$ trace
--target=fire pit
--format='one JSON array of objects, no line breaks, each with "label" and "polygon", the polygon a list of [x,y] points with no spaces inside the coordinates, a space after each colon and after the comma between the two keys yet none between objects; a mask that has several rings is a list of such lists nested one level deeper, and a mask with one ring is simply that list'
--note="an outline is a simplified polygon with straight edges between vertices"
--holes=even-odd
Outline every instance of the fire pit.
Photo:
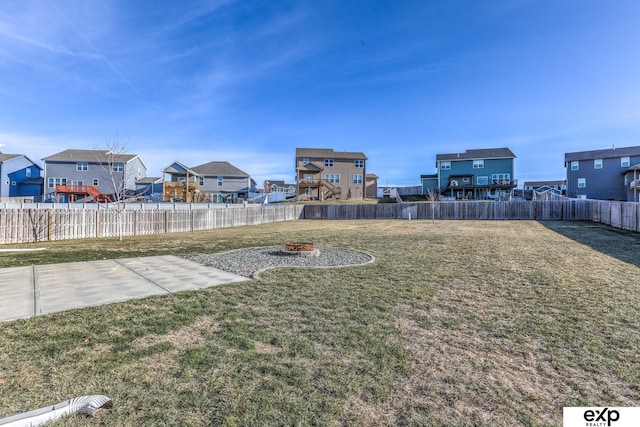
[{"label": "fire pit", "polygon": [[314,247],[313,243],[307,242],[287,242],[282,250],[282,254],[301,256],[307,256],[309,257],[314,256],[318,257],[320,253],[319,250]]}]

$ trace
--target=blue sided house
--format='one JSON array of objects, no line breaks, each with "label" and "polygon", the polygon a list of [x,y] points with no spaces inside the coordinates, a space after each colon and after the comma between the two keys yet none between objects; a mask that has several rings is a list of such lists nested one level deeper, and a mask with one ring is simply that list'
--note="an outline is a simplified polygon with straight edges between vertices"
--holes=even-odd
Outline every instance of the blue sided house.
[{"label": "blue sided house", "polygon": [[38,198],[41,196],[43,187],[43,179],[41,176],[42,168],[25,155],[19,154],[8,154],[0,153],[0,198]]},{"label": "blue sided house", "polygon": [[449,200],[491,200],[508,199],[513,195],[513,190],[517,185],[517,181],[514,177],[514,164],[516,156],[509,148],[490,148],[486,149],[473,149],[467,150],[463,153],[437,154],[436,159],[437,175],[421,175],[423,195],[435,191],[441,198]]}]

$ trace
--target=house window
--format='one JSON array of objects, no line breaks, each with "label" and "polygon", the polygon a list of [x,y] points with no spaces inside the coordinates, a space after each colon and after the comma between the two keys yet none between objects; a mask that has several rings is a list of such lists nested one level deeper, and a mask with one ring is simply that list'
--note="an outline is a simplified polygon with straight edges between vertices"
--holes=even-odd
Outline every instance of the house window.
[{"label": "house window", "polygon": [[463,184],[468,184],[466,185],[470,184],[470,177],[463,177],[462,180]]},{"label": "house window", "polygon": [[443,170],[450,170],[451,168],[451,162],[449,161],[441,161],[440,164],[440,169]]},{"label": "house window", "polygon": [[477,179],[477,185],[488,185],[488,176],[478,176]]},{"label": "house window", "polygon": [[303,163],[309,163],[310,161],[310,159],[308,158],[303,158],[301,159]]},{"label": "house window", "polygon": [[360,160],[354,160],[354,166],[357,168],[363,168],[364,166],[364,160],[358,159]]},{"label": "house window", "polygon": [[99,180],[96,178],[94,178],[92,182],[92,185],[96,187],[99,186]]},{"label": "house window", "polygon": [[340,174],[332,174],[326,173],[324,177],[326,181],[327,181],[331,183],[339,183],[340,181]]},{"label": "house window", "polygon": [[306,188],[305,191],[305,195],[306,195],[310,197],[314,196],[313,195],[313,189],[309,188]]},{"label": "house window", "polygon": [[56,185],[66,185],[67,183],[67,179],[65,178],[60,178],[50,177],[49,179],[48,177],[47,187],[50,188],[55,188]]},{"label": "house window", "polygon": [[603,160],[601,159],[594,159],[594,169],[602,169],[603,165]]},{"label": "house window", "polygon": [[495,184],[504,185],[508,185],[510,182],[510,174],[508,173],[503,173],[501,174],[492,174],[492,182]]},{"label": "house window", "polygon": [[587,199],[587,196],[584,194],[580,194],[582,195],[577,195],[577,199]]},{"label": "house window", "polygon": [[333,167],[334,165],[334,160],[332,159],[325,159],[324,162],[324,166],[327,167]]},{"label": "house window", "polygon": [[309,182],[313,182],[315,177],[315,175],[311,174],[306,174],[303,176],[303,180]]},{"label": "house window", "polygon": [[630,165],[630,157],[621,157],[621,167],[629,167]]},{"label": "house window", "polygon": [[570,164],[570,168],[572,171],[576,171],[579,170],[579,162],[577,161],[572,161]]},{"label": "house window", "polygon": [[353,177],[353,183],[356,184],[362,184],[363,180],[363,175],[361,174],[354,174]]},{"label": "house window", "polygon": [[219,187],[223,186],[223,178],[224,177],[220,176],[218,177],[217,178],[217,184]]},{"label": "house window", "polygon": [[198,182],[199,186],[204,186],[204,177],[200,176],[198,178]]},{"label": "house window", "polygon": [[88,169],[88,162],[77,162],[76,165],[76,170],[79,171],[87,171]]},{"label": "house window", "polygon": [[476,169],[484,168],[484,160],[473,160],[473,168]]},{"label": "house window", "polygon": [[123,172],[124,170],[124,163],[120,162],[117,162],[113,164],[113,172]]},{"label": "house window", "polygon": [[586,178],[578,178],[578,188],[586,188]]},{"label": "house window", "polygon": [[27,177],[31,177],[31,167],[30,169],[29,167],[25,169],[25,176]]},{"label": "house window", "polygon": [[79,180],[73,180],[71,183],[72,186],[81,186],[83,185],[83,181]]}]

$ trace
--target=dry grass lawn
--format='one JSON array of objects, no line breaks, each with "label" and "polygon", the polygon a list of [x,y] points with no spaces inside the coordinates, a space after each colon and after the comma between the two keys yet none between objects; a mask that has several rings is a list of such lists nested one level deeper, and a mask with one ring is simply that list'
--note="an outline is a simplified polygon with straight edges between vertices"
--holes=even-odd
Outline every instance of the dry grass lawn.
[{"label": "dry grass lawn", "polygon": [[282,269],[266,271],[256,280],[220,287],[72,311],[0,324],[0,418],[86,394],[106,394],[114,400],[113,410],[96,419],[67,418],[55,424],[60,426],[93,425],[123,426],[158,425],[448,425],[562,425],[562,406],[640,406],[640,236],[589,222],[391,221],[300,221],[172,235],[44,243],[49,250],[29,253],[0,253],[0,266],[8,266],[134,256],[216,252],[244,247],[280,245],[289,240],[313,241],[315,245],[354,248],[374,254],[376,261],[369,265],[334,269]]}]

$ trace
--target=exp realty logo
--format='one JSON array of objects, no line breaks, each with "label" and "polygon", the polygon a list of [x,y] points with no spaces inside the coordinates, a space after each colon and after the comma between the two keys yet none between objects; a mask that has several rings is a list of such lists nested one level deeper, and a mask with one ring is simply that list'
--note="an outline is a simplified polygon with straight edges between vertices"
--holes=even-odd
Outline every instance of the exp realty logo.
[{"label": "exp realty logo", "polygon": [[617,408],[601,407],[565,407],[563,410],[563,427],[623,427],[640,426],[640,408],[616,407]]}]

